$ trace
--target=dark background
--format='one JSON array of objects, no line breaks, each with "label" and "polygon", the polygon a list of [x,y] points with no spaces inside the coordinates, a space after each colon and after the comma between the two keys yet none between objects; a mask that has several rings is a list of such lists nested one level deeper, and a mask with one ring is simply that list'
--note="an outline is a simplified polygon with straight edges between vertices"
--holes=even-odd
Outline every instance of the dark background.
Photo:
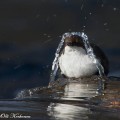
[{"label": "dark background", "polygon": [[0,0],[0,98],[13,98],[18,91],[22,89],[36,87],[46,85],[48,84],[50,71],[56,48],[61,38],[59,37],[64,33],[70,31],[84,31],[88,36],[90,41],[94,42],[100,46],[106,54],[110,62],[110,74],[108,75],[120,76],[120,15],[120,0]]}]

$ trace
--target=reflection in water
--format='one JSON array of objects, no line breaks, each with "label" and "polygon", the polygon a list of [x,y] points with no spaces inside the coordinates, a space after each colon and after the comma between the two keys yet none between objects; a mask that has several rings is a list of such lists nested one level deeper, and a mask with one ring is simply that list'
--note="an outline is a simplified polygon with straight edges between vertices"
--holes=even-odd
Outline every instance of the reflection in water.
[{"label": "reflection in water", "polygon": [[[89,114],[89,108],[86,108],[84,104],[84,107],[78,106],[81,104],[77,105],[79,104],[74,105],[70,104],[55,103],[51,103],[48,107],[47,109],[48,113],[48,115],[57,120],[72,120],[77,119],[84,120],[88,120],[88,118],[87,114]],[[75,82],[71,82],[67,84],[64,89],[64,94],[61,98],[61,100],[66,100],[70,101],[72,100],[77,101],[81,101],[81,100],[85,101],[85,98],[89,98],[89,99],[94,96],[96,95],[96,90],[97,92],[98,85],[94,83],[90,84],[85,83],[83,84],[84,83]]]},{"label": "reflection in water", "polygon": [[57,120],[73,120],[78,119],[78,115],[80,120],[83,119],[81,120],[86,120],[89,118],[87,117],[89,116],[85,115],[89,113],[89,110],[90,109],[81,107],[68,104],[64,104],[58,103],[54,104],[56,103],[51,103],[48,107],[47,112],[48,110],[48,115],[52,117]]},{"label": "reflection in water", "polygon": [[76,104],[73,102],[70,104],[66,102],[65,104],[60,102],[60,101],[56,103],[52,102],[46,102],[44,101],[42,102],[36,98],[35,100],[30,100],[32,99],[26,100],[21,100],[23,101],[18,100],[0,101],[0,116],[3,113],[9,114],[10,115],[12,113],[18,113],[24,116],[30,116],[32,120],[119,120],[120,118],[119,111],[109,111],[109,112],[102,110],[94,109],[90,107],[86,107],[79,105],[81,104]]},{"label": "reflection in water", "polygon": [[[111,77],[113,78],[106,78],[106,89],[104,90],[104,94],[102,95],[97,94],[98,84],[98,82],[94,79],[87,81],[87,78],[81,81],[82,80],[76,81],[71,81],[66,85],[65,86],[64,91],[64,95],[59,99],[66,101],[64,104],[59,101],[60,102],[54,103],[55,102],[50,103],[50,104],[47,109],[49,117],[50,116],[56,120],[72,120],[76,119],[85,120],[95,120],[99,118],[101,119],[99,120],[109,120],[107,119],[116,120],[114,119],[118,120],[120,117],[119,115],[117,115],[119,112],[119,102],[120,98],[118,94],[115,94],[119,92],[119,89],[116,90],[117,83],[119,87],[119,78]],[[115,104],[109,101],[111,100],[117,104],[117,108],[116,105],[112,105]],[[118,79],[118,83],[117,81]],[[114,96],[113,94],[114,92]],[[117,102],[116,100],[117,98]],[[71,104],[70,102],[71,100]],[[95,105],[94,103],[95,101]],[[105,81],[105,78],[104,79]],[[111,81],[112,80],[114,81]],[[110,112],[107,112],[108,111]]]},{"label": "reflection in water", "polygon": [[69,97],[69,99],[73,97],[74,99],[74,97],[77,98],[77,97],[80,98],[90,98],[96,95],[98,86],[97,84],[85,84],[74,82],[72,83],[67,84],[65,88],[64,97]]}]

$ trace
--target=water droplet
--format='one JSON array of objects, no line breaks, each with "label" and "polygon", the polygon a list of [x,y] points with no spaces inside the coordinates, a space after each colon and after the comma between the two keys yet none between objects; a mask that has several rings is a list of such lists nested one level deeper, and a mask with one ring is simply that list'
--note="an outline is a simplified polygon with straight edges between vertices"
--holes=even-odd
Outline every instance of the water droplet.
[{"label": "water droplet", "polygon": [[52,36],[48,35],[47,37],[50,38]]},{"label": "water droplet", "polygon": [[101,7],[104,7],[104,4],[102,4]]},{"label": "water droplet", "polygon": [[105,25],[105,26],[109,24],[107,22],[103,24]]},{"label": "water droplet", "polygon": [[90,12],[89,14],[91,15],[93,13]]},{"label": "water droplet", "polygon": [[82,3],[81,10],[82,10],[84,6]]},{"label": "water droplet", "polygon": [[32,96],[33,94],[33,93],[30,89],[29,91],[29,95]]},{"label": "water droplet", "polygon": [[14,67],[15,70],[21,67],[21,65],[18,65]]},{"label": "water droplet", "polygon": [[113,8],[114,11],[118,10],[116,9],[118,8]]}]

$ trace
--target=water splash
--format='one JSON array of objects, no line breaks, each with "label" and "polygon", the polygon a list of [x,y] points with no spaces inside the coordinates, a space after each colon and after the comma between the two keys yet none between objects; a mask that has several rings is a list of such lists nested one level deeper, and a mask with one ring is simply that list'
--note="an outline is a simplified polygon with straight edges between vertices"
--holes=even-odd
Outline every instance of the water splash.
[{"label": "water splash", "polygon": [[93,49],[90,44],[88,40],[88,38],[86,34],[82,33],[81,36],[82,36],[85,47],[86,50],[88,55],[92,60],[93,62],[96,66],[98,70],[100,77],[98,87],[98,93],[101,94],[102,94],[102,92],[104,89],[104,81],[102,80],[102,76],[104,76],[104,69],[100,62],[96,57],[94,53]]},{"label": "water splash", "polygon": [[60,52],[64,42],[65,37],[64,39],[64,34],[63,36],[60,43],[59,44],[55,54],[55,58],[52,65],[52,70],[50,78],[50,82],[54,81],[56,76],[56,74],[58,70],[58,61]]},{"label": "water splash", "polygon": [[90,44],[88,40],[88,38],[86,34],[82,33],[81,36],[83,39],[83,40],[85,47],[86,50],[88,55],[92,60],[95,65],[96,63],[97,70],[98,68],[99,74],[100,76],[104,76],[104,69],[100,62],[96,57],[94,53],[93,49]]},{"label": "water splash", "polygon": [[83,33],[79,32],[71,32],[69,33],[65,33],[62,37],[61,41],[58,46],[57,50],[55,54],[55,58],[52,65],[52,70],[50,82],[56,81],[55,80],[56,74],[59,67],[58,63],[59,61],[59,57],[61,49],[64,43],[64,39],[67,37],[74,36],[72,35],[77,35],[83,38],[83,43],[84,41],[85,48],[89,57],[91,58],[93,62],[96,66],[99,72],[100,77],[101,76],[104,76],[104,69],[100,62],[96,57],[94,53],[93,49],[90,44],[88,40],[88,39],[87,35],[82,32]]}]

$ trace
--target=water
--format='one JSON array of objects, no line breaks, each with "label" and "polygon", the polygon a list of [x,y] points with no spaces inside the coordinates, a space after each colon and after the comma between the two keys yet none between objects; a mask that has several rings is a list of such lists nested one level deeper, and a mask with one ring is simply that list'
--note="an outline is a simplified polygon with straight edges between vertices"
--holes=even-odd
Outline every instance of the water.
[{"label": "water", "polygon": [[[24,118],[24,117],[28,117],[32,119],[59,120],[64,120],[66,119],[71,120],[75,119],[88,120],[95,120],[99,118],[100,119],[107,120],[105,119],[117,120],[120,118],[119,114],[120,110],[119,101],[120,103],[120,97],[118,94],[120,90],[116,90],[116,86],[119,86],[120,84],[119,82],[120,78],[111,77],[108,79],[109,78],[104,78],[102,79],[107,79],[107,85],[105,90],[104,91],[104,95],[101,95],[97,94],[98,82],[98,76],[94,76],[91,78],[86,78],[74,80],[62,79],[60,79],[58,83],[57,80],[52,89],[47,87],[41,87],[30,89],[23,90],[19,92],[15,99],[7,100],[0,100],[0,114],[6,114],[9,116],[8,118],[20,116]],[[60,82],[64,82],[62,81],[67,81],[63,84],[60,84]]]},{"label": "water", "polygon": [[[7,0],[6,1],[0,0],[0,17],[1,15],[0,24],[0,118],[4,112],[6,117],[11,115],[13,113],[18,113],[24,116],[31,116],[31,119],[46,120],[52,119],[55,120],[57,119],[62,120],[66,119],[85,120],[94,120],[98,119],[103,120],[119,120],[120,118],[119,102],[120,98],[119,93],[120,61],[120,37],[119,33],[120,29],[119,25],[120,17],[120,0],[86,0],[82,1],[68,0],[51,0],[53,1],[45,0],[22,0],[18,1],[12,0],[13,1]],[[49,82],[49,78],[51,69],[51,64],[55,56],[54,55],[56,49],[61,39],[61,34],[73,31],[82,31],[88,35],[90,41],[94,42],[103,49],[108,58],[110,62],[110,71],[108,76],[117,76],[118,78],[114,77],[110,82],[106,82],[105,87],[104,94],[98,95],[97,91],[98,87],[98,83],[90,83],[88,82],[80,84],[72,83],[67,85],[64,93],[63,89],[57,89],[57,91],[53,91],[49,90],[51,88],[46,88]],[[23,95],[22,99],[14,99],[19,92],[25,90],[25,96]],[[36,87],[38,88],[37,90],[42,90],[36,92]],[[106,85],[109,87],[106,90]]]},{"label": "water", "polygon": [[90,45],[89,40],[88,42],[88,38],[86,34],[82,33],[81,35],[83,39],[83,41],[85,45],[86,50],[89,57],[92,59],[93,63],[95,63],[97,68],[99,72],[100,77],[101,76],[104,76],[104,69],[100,62],[96,57],[94,53],[93,49]]},{"label": "water", "polygon": [[55,79],[58,69],[59,66],[57,65],[59,64],[58,61],[60,52],[64,42],[65,37],[64,39],[64,34],[63,36],[60,43],[59,44],[55,54],[55,58],[52,65],[52,71],[51,75],[50,82],[53,82]]},{"label": "water", "polygon": [[23,115],[21,116],[25,116],[29,118],[30,115],[30,119],[35,120],[55,120],[55,119],[60,120],[64,120],[66,119],[71,120],[75,119],[74,120],[78,119],[85,120],[95,120],[99,118],[100,119],[106,120],[107,119],[115,120],[119,120],[120,116],[119,117],[119,112],[115,113],[116,112],[103,112],[99,110],[94,111],[91,111],[87,108],[81,107],[80,105],[72,104],[67,104],[57,103],[53,104],[49,102],[33,101],[0,101],[0,104],[4,104],[6,106],[1,106],[0,112],[2,113],[6,112],[5,113],[10,116],[13,111],[16,115],[18,113]]}]

